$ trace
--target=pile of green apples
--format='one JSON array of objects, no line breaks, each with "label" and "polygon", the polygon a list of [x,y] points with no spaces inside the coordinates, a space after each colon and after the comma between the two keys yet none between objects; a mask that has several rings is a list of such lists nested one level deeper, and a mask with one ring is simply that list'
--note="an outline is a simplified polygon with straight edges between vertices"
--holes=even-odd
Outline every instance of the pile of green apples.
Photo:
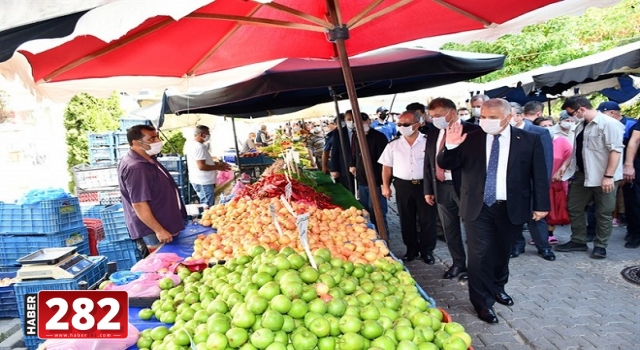
[{"label": "pile of green apples", "polygon": [[419,294],[415,281],[401,263],[390,258],[379,259],[372,264],[355,264],[332,257],[328,249],[318,249],[313,257],[317,265],[317,270],[311,266],[306,256],[287,247],[279,251],[255,247],[249,256],[241,256],[199,272],[191,272],[186,269],[177,271],[182,281],[175,287],[170,279],[160,280],[161,296],[150,308],[141,310],[139,315],[142,320],[154,318],[172,327],[160,326],[142,331],[137,346],[141,349],[164,350],[221,350],[228,349],[305,350],[424,349],[464,350],[471,346],[471,338],[457,322],[442,323],[443,315],[439,309],[433,307]]}]

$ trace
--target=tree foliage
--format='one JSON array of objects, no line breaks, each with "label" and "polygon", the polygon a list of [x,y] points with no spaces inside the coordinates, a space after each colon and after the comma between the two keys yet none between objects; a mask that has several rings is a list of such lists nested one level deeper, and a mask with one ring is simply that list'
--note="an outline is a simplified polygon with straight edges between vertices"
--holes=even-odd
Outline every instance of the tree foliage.
[{"label": "tree foliage", "polygon": [[[117,92],[107,99],[97,98],[85,93],[81,93],[73,97],[66,107],[64,114],[64,126],[66,130],[65,136],[66,140],[68,156],[67,163],[70,170],[76,165],[88,163],[89,158],[88,141],[88,134],[96,132],[107,132],[119,129],[119,119],[123,113],[120,107],[120,100]],[[73,183],[70,187],[73,191]]]},{"label": "tree foliage", "polygon": [[445,44],[441,49],[475,52],[501,54],[506,56],[504,68],[500,70],[476,79],[475,82],[482,83],[524,72],[546,65],[557,65],[619,46],[640,40],[640,0],[622,0],[617,5],[602,9],[593,7],[580,16],[563,16],[557,17],[543,23],[527,26],[519,34],[509,34],[501,37],[494,42],[486,42],[474,41],[467,45],[454,43]]},{"label": "tree foliage", "polygon": [[167,155],[184,155],[183,151],[186,140],[181,131],[179,130],[171,130],[173,131],[166,132],[165,135],[167,139],[163,147],[162,154]]}]

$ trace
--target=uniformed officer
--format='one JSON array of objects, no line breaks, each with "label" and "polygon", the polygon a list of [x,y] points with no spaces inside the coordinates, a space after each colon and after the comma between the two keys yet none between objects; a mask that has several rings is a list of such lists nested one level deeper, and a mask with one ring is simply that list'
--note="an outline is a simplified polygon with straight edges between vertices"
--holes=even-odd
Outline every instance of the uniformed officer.
[{"label": "uniformed officer", "polygon": [[[421,255],[423,261],[428,264],[434,264],[433,250],[436,244],[436,206],[430,206],[425,202],[423,190],[424,163],[426,139],[424,134],[419,132],[420,122],[418,117],[413,111],[405,111],[399,116],[397,126],[401,135],[388,143],[378,162],[383,165],[382,176],[382,195],[388,199],[392,196],[390,185],[393,177],[393,184],[397,192],[397,204],[400,220],[403,242],[407,247],[403,260],[411,261]],[[416,229],[416,216],[421,230]]]}]

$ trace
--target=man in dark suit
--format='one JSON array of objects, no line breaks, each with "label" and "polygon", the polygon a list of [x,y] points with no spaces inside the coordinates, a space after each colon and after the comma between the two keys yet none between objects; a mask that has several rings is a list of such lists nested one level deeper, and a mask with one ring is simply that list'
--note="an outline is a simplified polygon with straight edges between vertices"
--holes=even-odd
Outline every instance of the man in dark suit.
[{"label": "man in dark suit", "polygon": [[428,131],[425,153],[424,172],[424,189],[425,199],[429,205],[437,204],[439,217],[442,224],[446,241],[452,260],[452,266],[444,273],[443,278],[448,279],[466,276],[467,264],[459,214],[459,202],[461,169],[451,171],[440,168],[436,162],[436,156],[444,146],[446,138],[446,131],[449,125],[462,123],[463,134],[480,129],[477,125],[460,121],[457,116],[455,102],[445,98],[436,98],[429,103],[428,112],[433,122],[434,128]]},{"label": "man in dark suit", "polygon": [[[542,151],[544,155],[544,165],[549,176],[549,186],[552,174],[553,164],[553,141],[551,135],[547,129],[535,125],[530,121],[524,117],[522,107],[517,103],[511,102],[512,113],[511,126],[530,132],[539,134],[542,145]],[[545,219],[535,221],[532,219],[527,223],[531,237],[537,249],[538,254],[547,261],[554,261],[556,257],[552,250],[548,239],[549,237],[548,227]],[[526,241],[521,231],[517,238],[511,253],[511,258],[517,257],[525,251]]]},{"label": "man in dark suit", "polygon": [[510,126],[511,108],[505,99],[491,99],[484,103],[481,110],[480,129],[463,135],[462,124],[451,124],[447,130],[445,147],[436,160],[442,169],[461,170],[460,200],[460,213],[467,233],[469,290],[470,300],[480,319],[489,323],[497,323],[498,319],[493,309],[494,301],[506,305],[513,305],[513,300],[504,290],[509,276],[509,255],[516,236],[522,229],[522,225],[532,217],[536,220],[544,218],[550,208],[547,173],[545,167],[535,166],[544,162],[542,153],[536,150],[541,148],[540,136]]},{"label": "man in dark suit", "polygon": [[[342,131],[342,143],[340,140],[340,134],[337,127],[333,132],[329,159],[329,166],[330,176],[336,181],[341,184],[347,189],[354,193],[354,176],[348,171],[348,167],[352,153],[352,145],[354,145],[355,136],[356,132],[355,132],[352,112],[350,110],[345,113],[344,119],[345,125],[344,127],[340,126]],[[345,147],[344,152],[342,147]]]}]

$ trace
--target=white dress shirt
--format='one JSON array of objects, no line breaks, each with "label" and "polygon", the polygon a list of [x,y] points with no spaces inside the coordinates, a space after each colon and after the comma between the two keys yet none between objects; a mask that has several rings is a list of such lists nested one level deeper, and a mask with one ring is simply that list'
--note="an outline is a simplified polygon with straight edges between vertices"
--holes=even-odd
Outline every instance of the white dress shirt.
[{"label": "white dress shirt", "polygon": [[[439,150],[439,146],[442,141],[442,139],[445,135],[445,129],[441,129],[439,132],[438,137],[436,143],[436,148],[435,152],[436,155],[434,159],[437,159],[438,152]],[[444,170],[445,181],[451,181],[452,179],[451,171],[449,170]],[[456,123],[460,124],[461,122],[459,118],[455,123]]]},{"label": "white dress shirt", "polygon": [[418,132],[418,137],[411,146],[405,137],[401,137],[388,143],[377,162],[385,166],[391,167],[393,176],[405,180],[422,180],[424,173],[424,160],[425,154],[426,138],[424,134]]},{"label": "white dress shirt", "polygon": [[[507,175],[508,161],[510,149],[511,127],[507,126],[500,134],[499,142],[500,148],[498,162],[496,189],[496,200],[507,200]],[[486,139],[486,165],[488,170],[489,161],[491,153],[491,149],[494,138],[494,135],[487,134]]]}]

